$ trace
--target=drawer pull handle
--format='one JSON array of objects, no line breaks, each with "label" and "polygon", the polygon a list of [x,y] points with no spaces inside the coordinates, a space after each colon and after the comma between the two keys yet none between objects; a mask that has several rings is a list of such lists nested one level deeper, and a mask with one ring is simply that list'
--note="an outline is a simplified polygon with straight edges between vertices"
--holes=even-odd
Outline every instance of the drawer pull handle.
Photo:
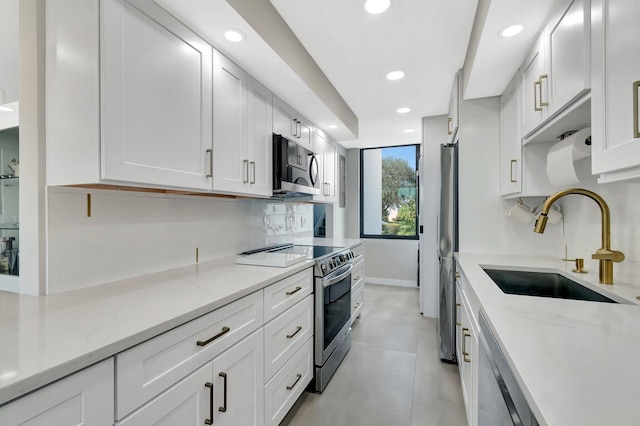
[{"label": "drawer pull handle", "polygon": [[293,338],[296,334],[302,330],[302,328],[301,326],[297,326],[296,329],[296,331],[291,334],[287,335],[286,337],[289,339]]},{"label": "drawer pull handle", "polygon": [[212,425],[214,416],[213,411],[213,403],[214,398],[213,391],[213,383],[209,382],[207,382],[206,384],[205,382],[205,387],[209,388],[210,394],[210,399],[209,404],[210,402],[209,418],[205,420],[205,424],[210,425]]},{"label": "drawer pull handle", "polygon": [[210,343],[217,339],[223,335],[230,331],[230,328],[225,326],[224,328],[223,326],[221,332],[217,334],[209,339],[205,341],[197,341],[197,345],[200,346],[205,346]]},{"label": "drawer pull handle", "polygon": [[290,291],[287,291],[286,294],[288,296],[292,295],[301,290],[303,288],[299,286],[297,286],[294,290]]},{"label": "drawer pull handle", "polygon": [[249,182],[251,184],[255,184],[256,182],[256,165],[255,161],[252,161],[249,163],[251,168],[252,173],[252,177]]},{"label": "drawer pull handle", "polygon": [[640,86],[640,81],[633,82],[633,130],[634,138],[640,138],[639,115],[639,105],[638,99],[639,95],[638,93]]},{"label": "drawer pull handle", "polygon": [[470,355],[469,354],[466,349],[466,337],[470,337],[472,336],[468,333],[466,331],[470,330],[466,328],[463,328],[463,349],[462,347],[463,358],[464,362],[470,363],[472,361],[466,357]]},{"label": "drawer pull handle", "polygon": [[302,376],[301,374],[296,374],[297,378],[296,379],[292,385],[286,387],[287,389],[288,390],[292,390],[296,385],[298,383]]},{"label": "drawer pull handle", "polygon": [[249,178],[249,160],[245,159],[244,161],[243,159],[243,170],[244,174],[243,183],[249,183],[250,179]]},{"label": "drawer pull handle", "polygon": [[355,309],[357,309],[360,305],[362,303],[358,302],[357,304],[352,307]]},{"label": "drawer pull handle", "polygon": [[447,122],[448,128],[448,135],[452,135],[452,117],[448,117],[448,124]]},{"label": "drawer pull handle", "polygon": [[223,390],[223,406],[219,407],[219,411],[222,412],[226,412],[227,410],[227,374],[223,372],[219,373],[219,376],[223,378],[224,383]]},{"label": "drawer pull handle", "polygon": [[355,279],[355,281],[357,281],[361,279],[361,277],[360,276],[356,276]]},{"label": "drawer pull handle", "polygon": [[513,183],[517,183],[517,179],[514,179],[514,164],[517,164],[517,159],[512,159],[510,165],[510,182]]},{"label": "drawer pull handle", "polygon": [[460,326],[463,325],[459,322],[457,314],[458,314],[458,310],[457,308],[463,306],[460,304],[456,303],[456,318],[455,324],[456,326]]}]

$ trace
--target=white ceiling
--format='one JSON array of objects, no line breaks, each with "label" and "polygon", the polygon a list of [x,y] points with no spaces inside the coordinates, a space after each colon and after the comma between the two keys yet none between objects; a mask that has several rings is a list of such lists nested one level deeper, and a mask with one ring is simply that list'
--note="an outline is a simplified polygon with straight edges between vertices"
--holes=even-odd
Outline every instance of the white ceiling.
[{"label": "white ceiling", "polygon": [[[464,99],[500,95],[524,58],[551,9],[564,0],[401,0],[392,0],[388,11],[379,15],[370,15],[363,10],[364,0],[259,0],[190,0],[154,0],[192,27],[204,38],[347,148],[421,143],[421,117],[447,114],[454,73],[465,64],[467,79],[463,92]],[[359,120],[358,132],[341,121],[341,113],[325,102],[326,95],[313,88],[319,75],[332,84]],[[301,68],[300,55],[292,60],[273,43],[274,31],[281,47],[287,45],[285,39],[297,37],[311,57]],[[526,29],[518,36],[508,39],[498,37],[498,30],[514,22],[524,23]],[[234,44],[222,38],[223,28],[236,27],[247,35],[245,42]],[[291,29],[265,28],[264,22],[276,22],[266,13],[268,8]],[[389,82],[384,76],[391,70],[405,70],[405,79]],[[411,107],[411,113],[401,115],[395,112],[398,107]],[[308,69],[316,64],[319,69],[315,77],[309,78]],[[329,129],[328,124],[338,124],[338,129]],[[404,133],[407,128],[415,129],[414,133]]]},{"label": "white ceiling", "polygon": [[[477,0],[394,0],[388,11],[377,16],[365,13],[362,0],[271,0],[272,3],[359,119],[359,140],[341,142],[346,148],[421,143],[421,117],[446,113],[454,75],[463,64],[475,13]],[[407,74],[403,80],[387,81],[385,75],[392,70],[402,70]],[[412,112],[402,115],[395,113],[399,107],[410,107]],[[406,128],[416,129],[414,133],[403,133]]]}]

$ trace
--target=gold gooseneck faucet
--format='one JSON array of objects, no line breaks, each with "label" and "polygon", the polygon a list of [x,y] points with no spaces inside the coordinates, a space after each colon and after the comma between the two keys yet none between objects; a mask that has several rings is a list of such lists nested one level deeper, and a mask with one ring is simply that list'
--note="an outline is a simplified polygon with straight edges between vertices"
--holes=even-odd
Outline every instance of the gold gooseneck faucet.
[{"label": "gold gooseneck faucet", "polygon": [[620,251],[611,250],[610,243],[610,213],[608,205],[602,197],[591,191],[578,188],[573,188],[560,191],[550,197],[544,202],[539,216],[535,224],[534,232],[539,233],[543,233],[546,226],[548,213],[553,203],[563,196],[572,194],[583,195],[593,200],[599,205],[601,212],[601,229],[602,247],[592,255],[592,259],[599,259],[599,281],[603,284],[613,284],[613,262],[622,262],[626,256]]}]

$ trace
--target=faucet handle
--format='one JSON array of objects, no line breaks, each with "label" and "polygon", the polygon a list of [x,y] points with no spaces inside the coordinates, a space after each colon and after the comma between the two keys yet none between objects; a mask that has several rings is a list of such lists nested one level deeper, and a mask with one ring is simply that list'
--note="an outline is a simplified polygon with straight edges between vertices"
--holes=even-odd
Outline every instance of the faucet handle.
[{"label": "faucet handle", "polygon": [[626,258],[623,252],[607,249],[601,249],[603,248],[597,250],[595,254],[592,255],[592,259],[605,260],[610,260],[614,262],[621,262]]},{"label": "faucet handle", "polygon": [[569,262],[574,261],[575,261],[575,269],[572,269],[572,272],[579,273],[588,273],[588,271],[584,269],[584,259],[582,258],[570,259],[564,258],[561,260]]}]

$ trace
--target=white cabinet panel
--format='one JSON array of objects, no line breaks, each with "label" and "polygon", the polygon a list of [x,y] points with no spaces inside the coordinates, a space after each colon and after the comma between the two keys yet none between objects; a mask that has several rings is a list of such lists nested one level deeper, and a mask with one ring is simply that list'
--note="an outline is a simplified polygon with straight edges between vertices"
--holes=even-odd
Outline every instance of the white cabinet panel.
[{"label": "white cabinet panel", "polygon": [[313,334],[314,321],[313,314],[313,295],[308,295],[306,298],[275,319],[264,326],[265,338],[265,380],[269,380],[302,346]]},{"label": "white cabinet panel", "polygon": [[338,161],[337,147],[335,142],[327,135],[319,129],[315,129],[313,136],[314,151],[318,159],[319,169],[320,193],[319,195],[314,196],[314,200],[330,203],[334,203],[338,201],[338,177],[337,175],[338,169],[337,165]]},{"label": "white cabinet panel", "polygon": [[313,377],[313,339],[309,339],[305,344],[269,382],[265,386],[265,424],[269,426],[275,426],[279,424],[310,382]]},{"label": "white cabinet panel", "polygon": [[263,333],[262,328],[213,360],[213,369],[214,409],[213,424],[220,426],[260,426],[264,424],[264,352]]},{"label": "white cabinet panel", "polygon": [[113,357],[72,375],[7,404],[0,408],[0,423],[4,426],[24,425],[35,426],[43,426],[112,425],[114,420],[114,368]]},{"label": "white cabinet panel", "polygon": [[158,397],[136,411],[116,425],[120,426],[171,425],[189,425],[194,426],[204,424],[205,419],[209,419],[211,405],[210,397],[213,390],[206,385],[211,383],[213,372],[212,363],[209,362],[173,386]]},{"label": "white cabinet panel", "polygon": [[214,138],[213,165],[214,189],[233,192],[244,192],[246,186],[249,182],[249,164],[247,140],[247,89],[248,75],[241,69],[217,51],[214,51]]},{"label": "white cabinet panel", "polygon": [[640,2],[630,1],[592,0],[591,24],[592,29],[592,173],[602,173],[601,181],[613,181],[640,177],[640,113],[637,107],[640,88],[640,58],[637,54],[640,49],[640,26],[637,21],[640,11]]},{"label": "white cabinet panel", "polygon": [[273,102],[273,133],[279,134],[286,138],[294,141],[309,150],[313,150],[313,142],[312,137],[313,129],[313,125],[296,111],[279,98],[274,97]]},{"label": "white cabinet panel", "polygon": [[101,121],[102,179],[171,186],[208,189],[212,185],[205,170],[209,156],[206,150],[211,148],[212,49],[208,44],[157,7],[147,1],[104,0],[102,4],[101,29]]},{"label": "white cabinet panel", "polygon": [[518,102],[518,82],[517,78],[507,87],[500,100],[500,107],[501,133],[500,137],[501,151],[501,195],[505,195],[522,191],[521,171],[522,167],[522,151],[519,127]]},{"label": "white cabinet panel", "polygon": [[[521,106],[522,134],[526,135],[536,128],[543,120],[544,116],[544,101],[540,101],[543,96],[541,76],[544,75],[544,45],[545,37],[541,35],[526,58],[521,69],[521,88],[522,92],[521,101]],[[548,99],[547,93],[544,93],[544,98]],[[544,87],[548,87],[545,81]]]},{"label": "white cabinet panel", "polygon": [[264,289],[264,321],[268,322],[277,316],[281,314],[313,292],[313,268],[309,268],[284,279]]},{"label": "white cabinet panel", "polygon": [[254,79],[249,78],[248,103],[248,140],[250,175],[249,183],[250,187],[249,192],[253,194],[269,196],[273,195],[273,163],[272,159],[273,145],[273,116],[272,93]]}]

